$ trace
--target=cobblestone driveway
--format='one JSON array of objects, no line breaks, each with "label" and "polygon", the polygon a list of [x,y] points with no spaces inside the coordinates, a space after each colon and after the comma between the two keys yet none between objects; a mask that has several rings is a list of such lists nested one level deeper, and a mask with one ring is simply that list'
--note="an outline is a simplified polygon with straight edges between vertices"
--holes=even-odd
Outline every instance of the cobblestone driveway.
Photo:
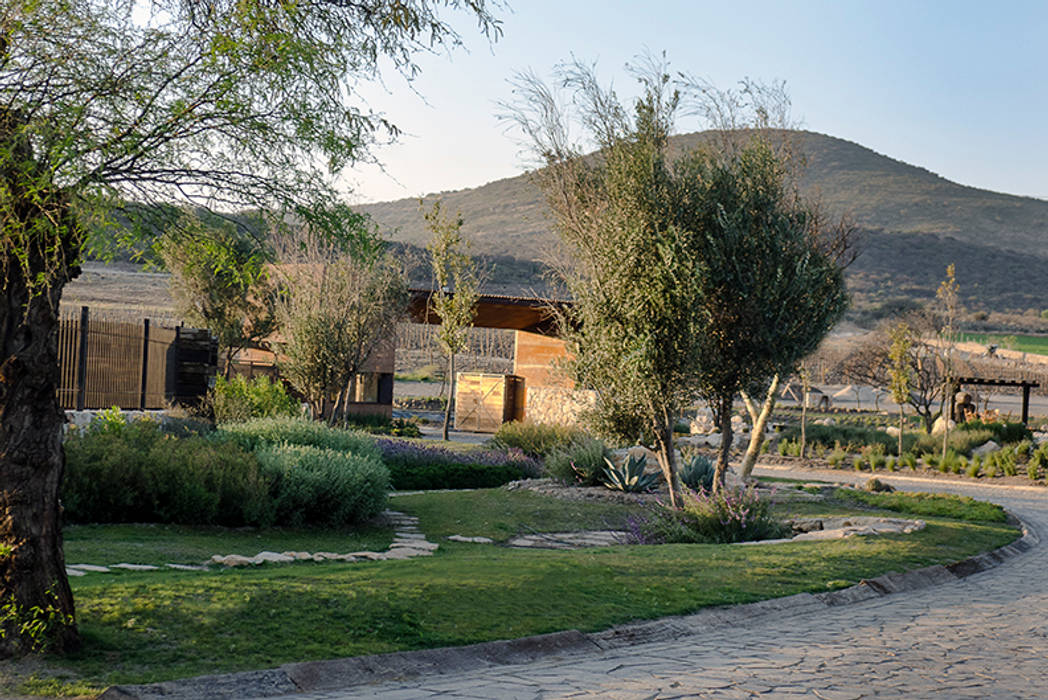
[{"label": "cobblestone driveway", "polygon": [[[741,698],[822,698],[838,700],[867,697],[954,698],[1048,698],[1048,512],[1048,496],[1042,492],[958,484],[942,485],[888,478],[901,488],[912,490],[949,490],[1001,503],[1025,521],[1042,542],[1031,551],[992,569],[959,581],[836,608],[759,618],[732,628],[701,632],[682,640],[639,645],[591,655],[548,660],[526,665],[497,667],[475,672],[419,678],[409,682],[354,687],[348,690],[287,696],[303,700],[372,697],[394,700],[413,698],[669,698],[692,697]],[[780,470],[765,473],[803,478],[814,473],[784,473]],[[847,473],[823,473],[834,481],[848,479]]]}]

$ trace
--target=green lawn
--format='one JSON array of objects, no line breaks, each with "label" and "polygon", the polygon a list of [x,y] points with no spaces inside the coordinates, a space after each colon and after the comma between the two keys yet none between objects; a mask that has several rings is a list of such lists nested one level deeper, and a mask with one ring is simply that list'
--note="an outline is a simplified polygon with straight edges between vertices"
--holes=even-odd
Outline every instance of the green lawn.
[{"label": "green lawn", "polygon": [[[832,589],[883,573],[954,561],[1001,545],[1015,538],[1016,530],[1001,524],[928,518],[928,527],[917,534],[749,547],[722,545],[621,546],[574,551],[519,550],[493,545],[460,544],[440,539],[447,534],[485,535],[502,539],[519,531],[615,526],[626,514],[622,506],[557,501],[526,493],[486,490],[397,497],[391,507],[419,515],[422,531],[442,545],[434,557],[407,561],[271,565],[244,570],[138,573],[88,576],[72,580],[85,647],[77,655],[30,666],[0,663],[0,691],[47,694],[97,691],[113,683],[147,682],[194,675],[271,667],[287,662],[463,644],[571,629],[594,631],[630,621],[692,612],[701,608]],[[780,506],[782,514],[835,514],[849,511],[840,503],[800,503]],[[288,540],[289,548],[308,549],[306,545]]]},{"label": "green lawn", "polygon": [[985,344],[997,344],[1000,348],[1012,349],[1022,352],[1044,355],[1048,355],[1048,336],[1040,335],[988,334],[970,333],[962,333],[961,337],[963,341]]},{"label": "green lawn", "polygon": [[378,551],[386,549],[393,540],[392,529],[374,527],[351,530],[332,530],[300,528],[231,528],[150,524],[119,524],[115,525],[71,525],[64,528],[65,556],[68,564],[97,564],[104,565],[120,563],[163,565],[168,563],[183,564],[201,564],[215,554],[239,554],[250,557],[262,551],[322,551],[342,553],[363,550]]}]

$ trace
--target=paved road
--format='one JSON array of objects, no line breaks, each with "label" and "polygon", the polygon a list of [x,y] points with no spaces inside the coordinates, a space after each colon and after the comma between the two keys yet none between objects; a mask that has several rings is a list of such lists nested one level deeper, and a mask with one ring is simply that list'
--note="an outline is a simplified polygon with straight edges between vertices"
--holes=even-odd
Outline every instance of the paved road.
[{"label": "paved road", "polygon": [[[951,490],[999,502],[1023,519],[1042,544],[998,567],[958,581],[845,606],[759,618],[728,629],[716,629],[672,642],[650,643],[590,655],[546,660],[541,662],[318,693],[289,696],[300,700],[444,698],[668,698],[691,697],[740,698],[822,698],[838,700],[869,697],[1048,698],[1048,497],[1037,491],[960,485],[920,484],[895,478],[896,485],[912,490]],[[829,471],[832,479],[841,480],[850,475]]]}]

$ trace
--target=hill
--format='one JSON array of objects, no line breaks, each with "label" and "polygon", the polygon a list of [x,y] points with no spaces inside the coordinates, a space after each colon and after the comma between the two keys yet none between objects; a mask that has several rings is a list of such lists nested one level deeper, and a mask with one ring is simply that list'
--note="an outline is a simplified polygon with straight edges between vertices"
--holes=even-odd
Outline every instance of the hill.
[{"label": "hill", "polygon": [[[973,309],[1019,311],[1048,308],[1048,297],[1042,271],[1048,268],[1048,201],[997,193],[956,184],[927,170],[887,157],[852,142],[812,132],[787,132],[793,147],[807,162],[800,183],[803,193],[819,200],[830,215],[847,214],[866,233],[863,252],[847,272],[857,307],[871,309],[899,297],[923,301],[932,297],[948,263],[955,262],[963,300]],[[448,210],[460,210],[465,220],[463,231],[473,242],[473,253],[499,260],[492,282],[506,292],[515,287],[541,289],[539,261],[548,260],[556,244],[541,195],[526,174],[469,189],[426,195],[426,203],[440,197]],[[423,247],[429,236],[419,211],[417,198],[357,206],[369,215],[397,242]],[[675,136],[672,146],[677,149],[691,149],[711,137],[707,133]],[[517,260],[521,269],[509,277]]]}]

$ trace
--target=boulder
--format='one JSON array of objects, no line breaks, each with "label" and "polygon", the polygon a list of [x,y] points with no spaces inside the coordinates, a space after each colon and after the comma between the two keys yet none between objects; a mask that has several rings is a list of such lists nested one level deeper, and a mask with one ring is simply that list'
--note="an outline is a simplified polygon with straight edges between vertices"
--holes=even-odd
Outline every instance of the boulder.
[{"label": "boulder", "polygon": [[[935,435],[940,434],[944,431],[943,422],[943,417],[941,416],[934,421],[932,429],[932,434]],[[950,431],[956,427],[956,423],[950,419],[948,423]]]},{"label": "boulder", "polygon": [[973,449],[971,453],[973,457],[977,456],[981,457],[993,452],[1000,450],[1000,446],[995,441],[991,440]]},{"label": "boulder", "polygon": [[898,438],[900,431],[897,426],[888,426],[884,428],[883,427],[883,431],[890,436]]},{"label": "boulder", "polygon": [[690,422],[690,431],[692,435],[704,435],[715,431],[716,427],[710,414],[708,412],[697,414]]}]

